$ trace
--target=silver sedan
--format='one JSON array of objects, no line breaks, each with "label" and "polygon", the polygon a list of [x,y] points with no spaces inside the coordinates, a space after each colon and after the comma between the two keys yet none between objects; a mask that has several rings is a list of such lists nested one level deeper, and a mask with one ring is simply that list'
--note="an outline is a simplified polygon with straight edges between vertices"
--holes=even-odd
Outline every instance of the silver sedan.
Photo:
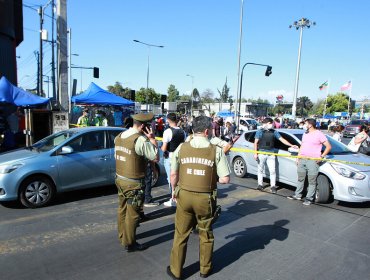
[{"label": "silver sedan", "polygon": [[[340,201],[355,202],[361,202],[370,201],[370,157],[359,153],[354,153],[347,148],[347,146],[335,140],[328,135],[327,137],[332,147],[327,159],[335,160],[332,162],[324,162],[320,165],[319,172],[316,196],[315,201],[321,203],[327,203],[333,198]],[[276,169],[277,181],[296,187],[298,181],[296,159],[288,156],[293,155],[297,155],[297,151],[290,149],[279,141],[275,141],[276,153],[287,156],[276,156]],[[230,152],[230,160],[234,174],[238,177],[243,177],[248,173],[257,175],[257,163],[253,156],[253,152],[238,151],[232,149]],[[234,145],[234,148],[254,150],[253,144],[255,139],[256,130],[244,132]],[[300,146],[304,131],[299,129],[278,129],[280,135],[292,144]],[[269,177],[268,169],[266,167],[264,177]]]},{"label": "silver sedan", "polygon": [[[117,127],[87,127],[85,128],[75,128],[55,133],[39,141],[32,146],[5,153],[0,155],[0,201],[6,201],[19,200],[24,206],[32,208],[44,206],[51,202],[57,193],[67,191],[114,184],[115,178],[114,138],[125,129]],[[152,185],[156,184],[160,171],[158,163],[153,173]]]}]

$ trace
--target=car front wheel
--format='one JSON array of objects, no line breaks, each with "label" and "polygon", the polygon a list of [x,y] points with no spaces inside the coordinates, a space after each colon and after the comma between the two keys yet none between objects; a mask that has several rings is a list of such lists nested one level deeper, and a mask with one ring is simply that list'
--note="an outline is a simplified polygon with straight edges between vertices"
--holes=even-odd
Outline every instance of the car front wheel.
[{"label": "car front wheel", "polygon": [[331,193],[330,182],[330,181],[325,175],[321,174],[317,176],[317,188],[315,196],[315,201],[319,203],[328,203],[330,198]]},{"label": "car front wheel", "polygon": [[246,175],[247,171],[247,167],[246,163],[242,157],[238,157],[234,159],[233,164],[233,168],[234,174],[238,177],[242,178]]},{"label": "car front wheel", "polygon": [[44,206],[48,204],[53,198],[55,194],[55,188],[53,183],[49,179],[42,176],[35,176],[25,180],[22,184],[20,190],[20,201],[25,207],[32,208],[36,208]]}]

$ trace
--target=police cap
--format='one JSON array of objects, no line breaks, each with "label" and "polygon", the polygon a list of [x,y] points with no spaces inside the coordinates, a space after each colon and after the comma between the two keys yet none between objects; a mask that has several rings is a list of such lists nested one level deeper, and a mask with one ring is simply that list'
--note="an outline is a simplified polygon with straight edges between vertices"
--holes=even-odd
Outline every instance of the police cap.
[{"label": "police cap", "polygon": [[133,120],[138,121],[142,123],[147,123],[152,121],[154,117],[154,114],[152,113],[142,113],[138,114],[132,115]]}]

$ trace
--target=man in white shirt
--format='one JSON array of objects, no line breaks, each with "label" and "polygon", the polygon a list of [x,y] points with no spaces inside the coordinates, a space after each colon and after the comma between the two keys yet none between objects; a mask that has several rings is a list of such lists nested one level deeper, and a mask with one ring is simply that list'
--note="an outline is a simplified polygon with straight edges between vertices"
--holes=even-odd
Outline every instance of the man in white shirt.
[{"label": "man in white shirt", "polygon": [[172,188],[170,181],[170,165],[172,154],[176,149],[179,145],[185,141],[185,134],[183,130],[177,126],[177,118],[175,113],[169,113],[167,116],[167,121],[170,127],[164,131],[163,136],[163,144],[161,148],[163,152],[164,161],[164,165],[167,175],[167,180],[168,180],[171,197],[170,200],[165,202],[163,205],[167,207],[176,206],[176,202],[173,198]]}]

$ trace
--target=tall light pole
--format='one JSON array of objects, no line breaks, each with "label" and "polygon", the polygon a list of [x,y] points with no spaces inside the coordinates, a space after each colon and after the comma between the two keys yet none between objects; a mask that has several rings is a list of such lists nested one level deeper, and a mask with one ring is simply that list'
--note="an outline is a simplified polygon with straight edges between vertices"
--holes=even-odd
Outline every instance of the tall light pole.
[{"label": "tall light pole", "polygon": [[133,40],[134,42],[142,44],[147,46],[148,48],[147,68],[147,75],[146,90],[147,88],[146,97],[146,110],[148,113],[148,98],[149,80],[150,62],[150,47],[164,48],[164,46],[160,45],[156,45],[147,43],[137,40]]},{"label": "tall light pole", "polygon": [[189,74],[188,74],[185,76],[191,77],[192,84],[191,91],[191,104],[190,113],[192,117],[193,114],[193,101],[194,85],[194,76]]},{"label": "tall light pole", "polygon": [[299,41],[298,58],[296,72],[295,86],[293,99],[292,114],[292,118],[294,119],[296,118],[297,100],[298,93],[299,77],[300,68],[301,52],[302,44],[303,28],[307,27],[308,28],[312,27],[310,26],[312,25],[316,25],[316,23],[315,22],[311,22],[308,18],[303,18],[297,21],[294,21],[293,25],[290,25],[289,28],[295,27],[297,29],[295,30],[300,30],[300,37]]},{"label": "tall light pole", "polygon": [[[241,0],[240,15],[240,29],[239,38],[238,57],[238,61],[237,80],[237,92],[236,90],[237,96],[240,91],[240,87],[239,89],[240,83],[240,75],[241,57],[242,38],[243,28],[242,30],[243,24],[243,12],[244,2],[245,1]],[[235,103],[235,121],[237,118],[239,123],[239,118],[240,112],[237,112],[237,108],[240,108],[241,99],[238,100],[235,101],[238,102],[238,106],[237,107]]]},{"label": "tall light pole", "polygon": [[[263,64],[253,63],[245,63],[242,69],[241,74],[239,92],[239,100],[241,100],[242,89],[243,77],[244,68],[248,65],[251,65],[262,66],[266,67],[265,76],[267,76],[271,75],[272,71],[272,66]],[[238,106],[239,113],[236,118],[237,122],[237,131],[239,131],[240,120],[241,102],[240,103],[239,101]]]}]

